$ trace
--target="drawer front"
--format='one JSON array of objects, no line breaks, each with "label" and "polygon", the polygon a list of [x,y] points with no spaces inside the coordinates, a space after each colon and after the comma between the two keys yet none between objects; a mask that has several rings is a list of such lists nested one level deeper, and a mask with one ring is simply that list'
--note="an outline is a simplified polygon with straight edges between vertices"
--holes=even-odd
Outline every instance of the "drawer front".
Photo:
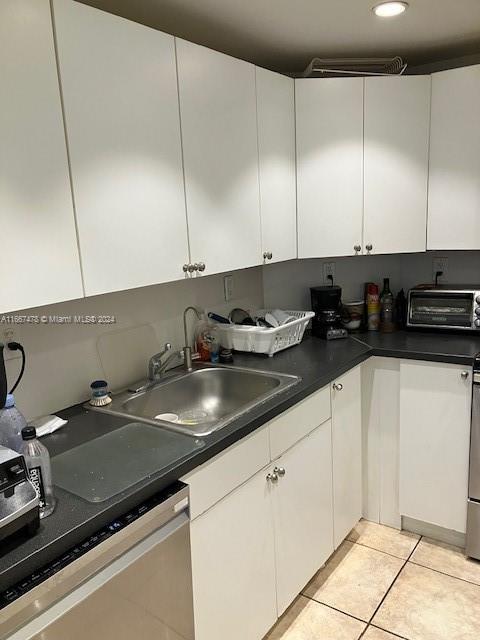
[{"label": "drawer front", "polygon": [[331,412],[330,391],[329,387],[325,387],[307,398],[282,414],[269,423],[270,443],[271,456],[272,461],[313,430],[331,417]]},{"label": "drawer front", "polygon": [[248,436],[180,479],[190,486],[190,514],[192,520],[198,516],[251,477],[258,471],[270,462],[269,437],[268,427],[266,426]]}]

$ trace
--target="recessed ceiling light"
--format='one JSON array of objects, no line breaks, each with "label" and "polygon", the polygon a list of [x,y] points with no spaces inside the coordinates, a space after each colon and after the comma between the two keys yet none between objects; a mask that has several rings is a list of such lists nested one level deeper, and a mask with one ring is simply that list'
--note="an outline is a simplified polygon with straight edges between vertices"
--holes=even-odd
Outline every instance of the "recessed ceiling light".
[{"label": "recessed ceiling light", "polygon": [[393,17],[401,14],[406,11],[409,6],[407,2],[399,1],[392,1],[388,2],[383,2],[373,7],[373,10],[376,15],[380,17]]}]

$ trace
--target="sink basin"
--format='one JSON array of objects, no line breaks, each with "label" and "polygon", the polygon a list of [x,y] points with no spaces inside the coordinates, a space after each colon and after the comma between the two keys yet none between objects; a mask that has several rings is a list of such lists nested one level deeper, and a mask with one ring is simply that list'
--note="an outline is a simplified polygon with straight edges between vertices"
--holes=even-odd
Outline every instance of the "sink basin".
[{"label": "sink basin", "polygon": [[238,368],[208,365],[175,375],[142,392],[134,394],[122,394],[113,398],[112,403],[104,407],[92,408],[105,412],[161,426],[197,437],[207,435],[223,427],[236,418],[298,382],[300,378],[296,376]]}]

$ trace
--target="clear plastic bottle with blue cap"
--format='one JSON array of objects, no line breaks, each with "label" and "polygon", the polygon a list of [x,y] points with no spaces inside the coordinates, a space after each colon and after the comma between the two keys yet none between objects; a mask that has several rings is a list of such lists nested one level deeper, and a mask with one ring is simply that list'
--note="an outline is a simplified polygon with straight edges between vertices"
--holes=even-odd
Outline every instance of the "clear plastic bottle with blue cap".
[{"label": "clear plastic bottle with blue cap", "polygon": [[28,425],[22,413],[16,408],[13,394],[7,394],[6,401],[4,408],[0,410],[0,444],[13,450],[19,453],[23,445],[23,441],[21,433],[23,428]]}]

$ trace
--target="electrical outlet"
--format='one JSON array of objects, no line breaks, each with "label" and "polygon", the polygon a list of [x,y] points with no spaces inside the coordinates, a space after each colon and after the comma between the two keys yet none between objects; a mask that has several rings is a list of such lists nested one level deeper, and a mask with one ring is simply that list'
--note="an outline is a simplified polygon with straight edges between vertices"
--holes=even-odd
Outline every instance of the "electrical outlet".
[{"label": "electrical outlet", "polygon": [[[324,283],[329,285],[332,281],[335,282],[335,262],[325,262],[323,265],[323,275]],[[331,276],[332,280],[328,277]]]},{"label": "electrical outlet", "polygon": [[4,360],[6,361],[13,360],[21,358],[21,354],[20,351],[12,351],[7,348],[7,343],[11,342],[18,341],[18,338],[16,333],[15,326],[9,325],[2,330],[0,334],[0,341],[3,342],[5,346],[4,351]]},{"label": "electrical outlet", "polygon": [[435,277],[437,272],[441,270],[442,274],[438,279],[439,284],[448,280],[448,257],[442,257],[438,256],[433,258],[432,267],[433,272],[432,277],[433,282],[435,282]]},{"label": "electrical outlet", "polygon": [[226,302],[230,301],[233,297],[233,275],[229,275],[224,277],[224,298]]}]

